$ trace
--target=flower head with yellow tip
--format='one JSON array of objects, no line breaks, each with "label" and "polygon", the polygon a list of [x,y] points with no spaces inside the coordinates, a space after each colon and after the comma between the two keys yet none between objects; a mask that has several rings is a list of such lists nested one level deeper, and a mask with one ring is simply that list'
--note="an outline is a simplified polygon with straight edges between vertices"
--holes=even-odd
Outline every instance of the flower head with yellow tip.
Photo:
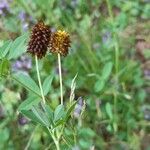
[{"label": "flower head with yellow tip", "polygon": [[65,56],[69,53],[68,52],[70,45],[70,37],[68,33],[64,31],[59,30],[57,31],[56,32],[52,34],[50,42],[50,51],[51,53],[55,53],[58,54],[58,53],[63,56]]}]

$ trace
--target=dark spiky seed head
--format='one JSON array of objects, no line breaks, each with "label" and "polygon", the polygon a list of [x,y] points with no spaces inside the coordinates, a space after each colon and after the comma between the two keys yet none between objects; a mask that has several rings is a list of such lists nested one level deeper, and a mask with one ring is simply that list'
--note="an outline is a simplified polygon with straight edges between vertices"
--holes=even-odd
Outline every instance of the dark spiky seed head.
[{"label": "dark spiky seed head", "polygon": [[55,53],[58,54],[58,53],[63,56],[65,56],[69,53],[68,52],[70,45],[70,37],[68,33],[64,31],[58,30],[58,31],[52,34],[50,41],[49,48],[50,46],[50,51],[51,53]]},{"label": "dark spiky seed head", "polygon": [[35,24],[32,30],[31,37],[30,35],[30,40],[28,45],[27,52],[28,52],[34,56],[36,55],[39,59],[40,58],[44,57],[47,51],[48,46],[50,37],[51,35],[51,31],[49,26],[47,26],[42,22],[37,22],[39,23]]}]

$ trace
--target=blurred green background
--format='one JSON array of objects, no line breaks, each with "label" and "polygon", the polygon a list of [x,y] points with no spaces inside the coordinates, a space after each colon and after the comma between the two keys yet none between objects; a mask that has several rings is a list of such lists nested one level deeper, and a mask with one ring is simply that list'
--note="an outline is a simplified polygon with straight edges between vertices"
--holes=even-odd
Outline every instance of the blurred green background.
[{"label": "blurred green background", "polygon": [[[86,150],[94,148],[98,150],[150,150],[150,42],[150,0],[33,0],[0,0],[0,48],[7,42],[11,39],[13,40],[31,30],[32,26],[39,20],[44,20],[45,23],[50,25],[52,30],[63,29],[71,34],[71,46],[69,55],[62,58],[63,81],[65,102],[69,99],[71,81],[77,73],[76,83],[75,98],[81,97],[86,101],[86,106],[85,110],[80,118],[75,120],[74,129],[68,127],[65,131],[66,139],[71,146],[73,150]],[[9,78],[0,78],[0,150],[23,150],[32,138],[29,149],[34,150],[41,150],[55,149],[52,140],[39,127],[34,130],[35,126],[26,118],[18,113],[17,109],[20,103],[26,99],[28,92],[14,81]],[[59,101],[59,80],[57,62],[57,57],[49,55],[40,61],[40,66],[42,79],[46,78],[50,73],[54,75],[50,92],[48,96],[50,101],[49,102],[52,106],[56,106]],[[26,47],[25,44],[23,50],[10,60],[10,69],[14,72],[20,71],[33,77],[37,82],[34,61],[28,54],[24,54]],[[76,134],[76,145],[71,140]]]}]

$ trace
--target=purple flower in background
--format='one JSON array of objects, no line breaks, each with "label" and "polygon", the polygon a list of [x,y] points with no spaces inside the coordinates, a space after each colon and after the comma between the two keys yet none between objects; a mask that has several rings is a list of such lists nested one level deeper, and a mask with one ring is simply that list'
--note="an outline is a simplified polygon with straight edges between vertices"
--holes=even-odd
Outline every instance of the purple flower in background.
[{"label": "purple flower in background", "polygon": [[29,121],[27,118],[21,115],[19,115],[18,119],[18,123],[23,126],[24,125],[28,123]]},{"label": "purple flower in background", "polygon": [[12,64],[12,71],[17,72],[17,71],[21,71],[26,74],[28,74],[28,72],[31,68],[32,66],[32,62],[31,58],[25,55],[22,56]]},{"label": "purple flower in background", "polygon": [[9,4],[13,1],[7,0],[0,0],[0,15],[5,16],[8,11],[9,13],[10,8]]},{"label": "purple flower in background", "polygon": [[74,112],[74,116],[75,118],[79,118],[82,114],[83,110],[84,112],[85,106],[85,101],[81,98],[83,97],[79,97],[78,99],[78,103],[76,105]]},{"label": "purple flower in background", "polygon": [[23,31],[27,31],[29,27],[30,24],[34,22],[34,19],[30,16],[24,11],[21,11],[18,16],[18,17],[20,20],[22,27]]},{"label": "purple flower in background", "polygon": [[146,78],[150,78],[150,70],[146,69],[148,70],[144,70],[144,75]]},{"label": "purple flower in background", "polygon": [[111,37],[111,33],[107,31],[107,32],[104,33],[102,37],[102,42],[105,44],[110,41]]},{"label": "purple flower in background", "polygon": [[18,16],[21,21],[24,22],[26,19],[26,13],[23,11],[21,11]]}]

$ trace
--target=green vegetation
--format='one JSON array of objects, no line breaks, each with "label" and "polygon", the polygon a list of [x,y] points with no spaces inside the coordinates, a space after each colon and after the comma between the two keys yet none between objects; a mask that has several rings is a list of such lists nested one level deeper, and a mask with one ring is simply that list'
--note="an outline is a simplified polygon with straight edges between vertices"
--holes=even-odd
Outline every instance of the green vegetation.
[{"label": "green vegetation", "polygon": [[[0,150],[18,150],[22,149],[37,150],[54,150],[56,149],[67,150],[149,150],[150,148],[150,80],[150,20],[150,3],[146,0],[62,0],[1,0],[0,3]],[[65,57],[61,57],[61,62],[63,89],[63,105],[60,105],[61,93],[60,95],[59,70],[57,56],[49,53],[43,58],[37,61],[28,53],[26,53],[30,32],[33,26],[38,20],[43,20],[45,24],[49,24],[53,32],[58,29],[67,31],[71,39],[71,46],[69,50],[69,54]],[[36,72],[39,71],[42,84],[43,94],[42,96],[39,86],[39,79]],[[41,103],[44,94],[46,104]]]}]

